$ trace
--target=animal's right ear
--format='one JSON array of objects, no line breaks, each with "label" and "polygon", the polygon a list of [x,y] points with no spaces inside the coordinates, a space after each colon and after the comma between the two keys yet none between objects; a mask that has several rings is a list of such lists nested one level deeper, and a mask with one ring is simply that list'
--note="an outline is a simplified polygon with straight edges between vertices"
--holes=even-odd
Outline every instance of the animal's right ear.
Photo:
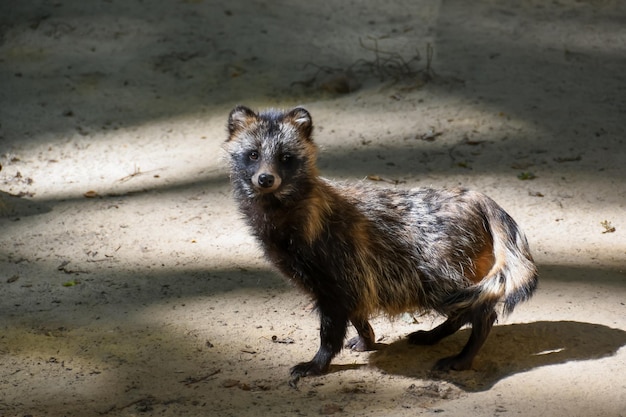
[{"label": "animal's right ear", "polygon": [[241,105],[234,108],[230,113],[228,120],[228,125],[229,140],[237,132],[245,128],[256,119],[257,115],[250,109]]},{"label": "animal's right ear", "polygon": [[286,116],[298,129],[303,135],[307,139],[311,139],[313,128],[312,119],[310,114],[307,110],[302,107],[296,107],[289,112]]}]

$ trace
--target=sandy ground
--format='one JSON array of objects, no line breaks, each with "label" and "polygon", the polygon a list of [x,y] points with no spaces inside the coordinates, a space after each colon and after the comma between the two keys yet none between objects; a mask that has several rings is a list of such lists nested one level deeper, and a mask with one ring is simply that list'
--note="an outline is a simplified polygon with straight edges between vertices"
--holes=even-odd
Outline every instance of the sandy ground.
[{"label": "sandy ground", "polygon": [[[0,416],[314,416],[318,415],[375,416],[441,415],[446,416],[626,416],[626,3],[618,0],[501,1],[231,1],[8,0],[0,6]],[[403,335],[438,323],[438,317],[405,315],[393,321],[374,319],[377,336],[388,347],[373,353],[342,352],[326,377],[302,379],[298,391],[287,386],[289,366],[312,357],[318,346],[317,319],[308,299],[284,282],[263,259],[235,208],[220,153],[228,111],[237,103],[256,107],[304,105],[313,113],[324,176],[340,179],[381,179],[386,186],[464,186],[490,194],[516,218],[526,232],[541,270],[541,287],[534,298],[497,324],[471,371],[439,374],[429,370],[437,359],[458,350],[468,336],[467,328],[433,348],[408,346]]]}]

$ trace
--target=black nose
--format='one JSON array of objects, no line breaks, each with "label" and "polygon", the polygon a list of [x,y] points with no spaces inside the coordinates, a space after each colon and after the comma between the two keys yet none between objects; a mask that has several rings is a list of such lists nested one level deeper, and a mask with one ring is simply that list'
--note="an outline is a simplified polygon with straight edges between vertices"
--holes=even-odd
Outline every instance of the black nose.
[{"label": "black nose", "polygon": [[258,177],[258,182],[259,186],[265,188],[269,188],[273,186],[275,179],[273,175],[269,174],[260,174]]}]

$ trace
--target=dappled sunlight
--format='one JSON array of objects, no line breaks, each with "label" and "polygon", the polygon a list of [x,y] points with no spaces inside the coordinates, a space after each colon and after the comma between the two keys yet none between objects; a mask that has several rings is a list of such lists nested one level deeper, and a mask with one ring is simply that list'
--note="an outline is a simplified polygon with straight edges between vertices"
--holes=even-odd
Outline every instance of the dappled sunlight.
[{"label": "dappled sunlight", "polygon": [[[62,1],[53,3],[28,1],[0,6],[0,75],[2,79],[0,144],[0,415],[153,415],[279,416],[332,414],[413,416],[420,413],[558,415],[616,414],[624,370],[626,275],[626,187],[624,111],[624,5],[619,2],[419,2],[365,2],[357,7],[339,2],[168,1],[151,3]],[[380,352],[341,352],[325,377],[301,379],[298,391],[288,386],[289,368],[314,356],[319,344],[319,320],[312,301],[270,267],[233,200],[223,151],[228,113],[237,103],[260,109],[305,106],[312,114],[321,175],[332,179],[367,182],[382,187],[466,187],[486,193],[515,218],[527,236],[540,276],[538,292],[508,317],[500,317],[471,371],[442,375],[430,370],[436,359],[459,350],[470,333],[467,328],[432,347],[408,346],[405,335],[416,330],[432,328],[442,318],[412,314],[372,319]],[[383,68],[405,63],[419,55],[407,68]]]},{"label": "dappled sunlight", "polygon": [[[538,312],[514,314],[516,320],[496,326],[477,362],[477,370],[447,375],[432,374],[430,367],[437,358],[457,349],[467,335],[467,329],[434,347],[407,346],[404,336],[417,328],[429,328],[434,325],[428,317],[419,317],[418,321],[377,319],[373,321],[374,329],[387,347],[373,354],[361,354],[345,351],[337,359],[328,376],[302,380],[300,392],[287,386],[289,366],[313,354],[317,345],[316,316],[307,306],[309,300],[282,284],[275,274],[262,271],[244,272],[248,279],[219,294],[203,293],[202,287],[209,290],[211,279],[226,279],[226,274],[213,271],[208,279],[151,278],[139,293],[133,290],[132,280],[126,280],[130,285],[108,290],[110,299],[105,303],[92,303],[84,292],[73,301],[59,298],[54,321],[41,323],[34,312],[6,322],[1,340],[3,363],[20,367],[18,373],[45,374],[46,378],[33,380],[23,392],[66,410],[90,410],[104,414],[135,410],[139,400],[155,406],[186,403],[188,396],[199,395],[214,409],[220,409],[220,398],[247,416],[243,401],[251,395],[263,406],[284,406],[283,398],[311,408],[319,399],[310,396],[313,389],[330,402],[344,403],[354,394],[377,394],[367,410],[387,407],[397,401],[404,405],[428,404],[464,397],[467,393],[480,392],[509,383],[512,377],[525,379],[527,373],[539,372],[548,375],[552,366],[572,367],[571,361],[579,361],[585,369],[600,358],[611,358],[626,341],[625,332],[594,323],[598,318],[583,314],[554,313],[578,295],[584,301],[587,285],[576,281],[560,289],[563,301],[555,302],[544,298],[565,270],[551,268],[543,275],[544,283],[536,298],[524,305],[536,310],[548,301],[552,303],[551,321],[522,324],[517,320],[537,318]],[[623,286],[605,288],[595,283],[604,303],[623,299]],[[10,397],[15,401],[28,408],[27,399]],[[561,315],[582,321],[558,322]],[[371,373],[371,368],[383,370],[381,377]],[[607,371],[604,378],[616,378],[616,373]],[[0,380],[10,379],[11,375],[2,373]],[[257,284],[269,279],[269,287]],[[285,345],[274,340],[291,340]],[[611,365],[601,361],[603,369]],[[93,285],[85,281],[86,290]],[[167,393],[157,395],[164,387]]]},{"label": "dappled sunlight", "polygon": [[[200,120],[194,117],[179,117],[165,121],[155,121],[145,125],[118,129],[114,132],[92,133],[87,138],[78,134],[62,138],[47,137],[43,142],[33,142],[4,156],[11,161],[5,164],[0,175],[6,185],[3,190],[14,194],[23,193],[37,201],[104,197],[108,195],[122,196],[147,190],[172,189],[192,184],[210,183],[217,178],[226,186],[224,165],[220,160],[224,121],[220,118],[219,128],[215,127],[215,119]],[[29,180],[19,181],[18,175]],[[216,137],[216,130],[220,132],[220,136]]]}]

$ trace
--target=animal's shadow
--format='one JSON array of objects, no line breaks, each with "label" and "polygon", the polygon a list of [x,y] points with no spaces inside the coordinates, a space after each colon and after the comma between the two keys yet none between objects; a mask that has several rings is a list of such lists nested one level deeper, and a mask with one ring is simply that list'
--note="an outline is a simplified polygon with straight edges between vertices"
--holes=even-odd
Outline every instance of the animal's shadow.
[{"label": "animal's shadow", "polygon": [[410,345],[405,338],[385,346],[371,355],[369,361],[371,365],[387,373],[422,379],[440,380],[450,382],[463,390],[472,392],[488,390],[496,383],[506,377],[542,366],[560,364],[571,361],[598,359],[614,355],[621,347],[626,345],[626,331],[596,324],[567,321],[542,321],[532,323],[495,326],[485,344],[474,361],[473,370],[465,371],[436,372],[431,369],[438,359],[458,353],[469,337],[469,329],[462,330],[433,346],[420,346]]}]

